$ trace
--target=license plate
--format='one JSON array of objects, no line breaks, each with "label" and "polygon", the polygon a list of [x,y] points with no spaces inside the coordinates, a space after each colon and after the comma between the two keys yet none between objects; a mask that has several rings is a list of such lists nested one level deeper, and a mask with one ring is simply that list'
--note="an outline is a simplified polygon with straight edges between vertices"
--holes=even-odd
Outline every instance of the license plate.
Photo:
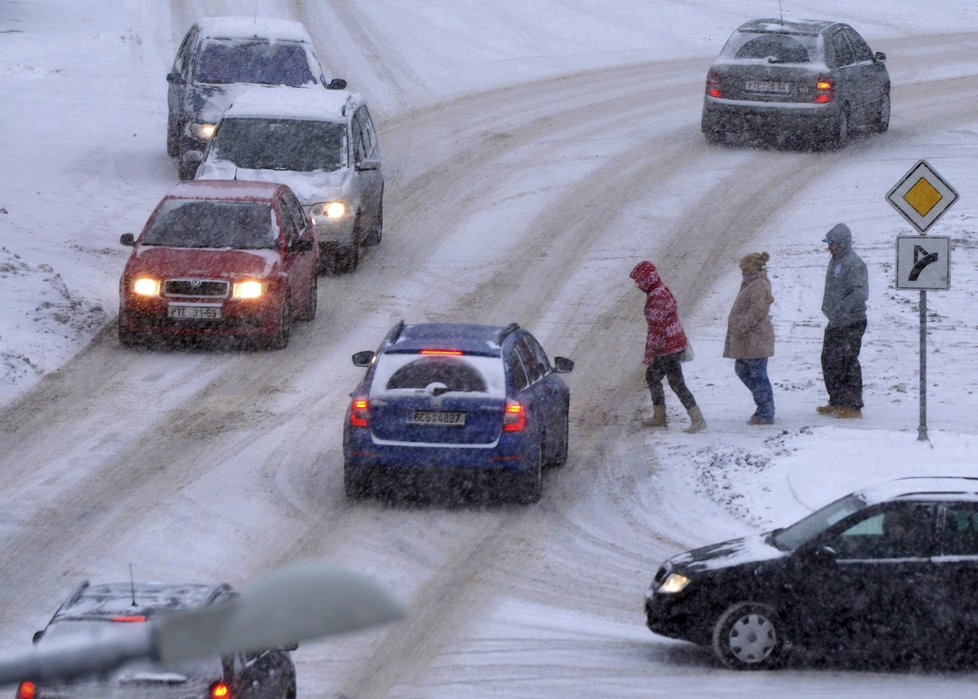
[{"label": "license plate", "polygon": [[167,309],[167,317],[171,319],[184,320],[218,320],[222,319],[222,307],[218,306],[197,304],[176,304],[170,303]]},{"label": "license plate", "polygon": [[449,426],[464,426],[465,423],[466,413],[460,412],[446,412],[414,410],[411,414],[408,423],[416,425]]},{"label": "license plate", "polygon": [[745,84],[745,89],[749,91],[758,92],[778,93],[787,94],[790,90],[790,84],[786,82],[762,81],[748,80]]}]

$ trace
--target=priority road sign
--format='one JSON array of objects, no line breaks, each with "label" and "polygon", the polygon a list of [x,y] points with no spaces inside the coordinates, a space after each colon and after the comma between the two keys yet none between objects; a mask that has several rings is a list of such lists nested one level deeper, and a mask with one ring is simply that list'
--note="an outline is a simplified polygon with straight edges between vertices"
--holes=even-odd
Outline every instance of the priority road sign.
[{"label": "priority road sign", "polygon": [[887,201],[896,208],[899,213],[921,233],[925,233],[928,228],[956,202],[958,194],[926,161],[920,160],[890,191],[886,196]]},{"label": "priority road sign", "polygon": [[945,290],[949,289],[950,247],[950,239],[946,237],[928,236],[897,236],[896,285],[897,289]]}]

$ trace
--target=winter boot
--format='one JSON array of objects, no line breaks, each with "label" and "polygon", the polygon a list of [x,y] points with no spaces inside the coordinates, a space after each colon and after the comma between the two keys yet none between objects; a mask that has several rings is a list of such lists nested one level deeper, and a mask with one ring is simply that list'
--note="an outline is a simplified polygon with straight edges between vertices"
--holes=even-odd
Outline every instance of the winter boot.
[{"label": "winter boot", "polygon": [[643,426],[648,427],[667,427],[667,422],[665,404],[653,405],[653,414],[651,418],[645,418],[642,422]]},{"label": "winter boot", "polygon": [[707,425],[698,406],[694,406],[688,409],[688,413],[691,420],[690,426],[685,429],[684,432],[689,433],[693,433],[701,431],[705,429]]},{"label": "winter boot", "polygon": [[837,406],[827,404],[816,407],[816,412],[821,415],[832,415],[835,411]]}]

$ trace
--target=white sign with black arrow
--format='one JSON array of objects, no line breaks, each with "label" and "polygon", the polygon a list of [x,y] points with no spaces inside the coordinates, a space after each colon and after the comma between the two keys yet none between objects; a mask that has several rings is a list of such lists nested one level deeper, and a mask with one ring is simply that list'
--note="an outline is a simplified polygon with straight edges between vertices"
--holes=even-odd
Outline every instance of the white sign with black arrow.
[{"label": "white sign with black arrow", "polygon": [[946,237],[924,236],[897,236],[896,287],[900,289],[946,290],[950,288],[949,270],[950,266],[950,239]]}]

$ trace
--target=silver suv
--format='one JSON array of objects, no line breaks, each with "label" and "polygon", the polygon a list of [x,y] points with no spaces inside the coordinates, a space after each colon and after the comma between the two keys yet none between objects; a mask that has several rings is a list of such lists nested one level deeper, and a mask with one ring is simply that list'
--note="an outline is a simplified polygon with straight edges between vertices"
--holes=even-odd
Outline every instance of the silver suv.
[{"label": "silver suv", "polygon": [[320,263],[325,270],[350,273],[358,267],[361,246],[380,244],[382,235],[384,183],[377,135],[365,102],[359,94],[342,90],[325,90],[302,88],[271,87],[252,89],[235,100],[220,120],[196,175],[196,179],[223,179],[254,180],[284,183],[294,191],[315,224],[320,244]]}]

